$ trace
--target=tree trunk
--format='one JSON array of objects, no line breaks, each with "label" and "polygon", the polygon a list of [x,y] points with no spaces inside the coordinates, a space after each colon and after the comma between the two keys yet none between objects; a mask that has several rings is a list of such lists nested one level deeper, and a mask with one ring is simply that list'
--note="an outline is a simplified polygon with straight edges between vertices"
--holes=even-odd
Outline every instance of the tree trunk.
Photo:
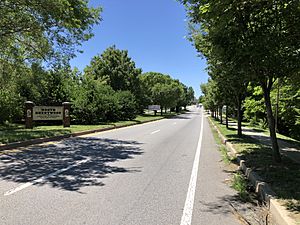
[{"label": "tree trunk", "polygon": [[163,114],[163,107],[161,107],[161,117]]},{"label": "tree trunk", "polygon": [[228,123],[228,105],[226,105],[226,128],[228,129],[229,128]]},{"label": "tree trunk", "polygon": [[278,120],[279,114],[278,116],[279,112],[279,106],[280,90],[280,79],[278,79],[277,88],[276,104],[275,119],[275,131],[278,132]]},{"label": "tree trunk", "polygon": [[261,83],[261,86],[263,90],[265,102],[266,109],[267,113],[268,125],[270,133],[270,136],[272,144],[273,154],[273,158],[275,162],[281,162],[281,157],[279,148],[276,135],[275,125],[275,121],[272,110],[270,95],[271,88],[271,84],[269,81],[269,88],[265,83]]},{"label": "tree trunk", "polygon": [[214,112],[215,111],[211,110],[211,115],[212,119],[214,116]]},{"label": "tree trunk", "polygon": [[219,109],[220,121],[221,125],[223,123],[223,119],[222,112],[223,114],[222,107],[222,106],[221,105]]},{"label": "tree trunk", "polygon": [[241,137],[242,135],[242,112],[241,105],[241,101],[239,98],[238,103],[237,115],[238,123],[237,125],[238,129],[238,136]]}]

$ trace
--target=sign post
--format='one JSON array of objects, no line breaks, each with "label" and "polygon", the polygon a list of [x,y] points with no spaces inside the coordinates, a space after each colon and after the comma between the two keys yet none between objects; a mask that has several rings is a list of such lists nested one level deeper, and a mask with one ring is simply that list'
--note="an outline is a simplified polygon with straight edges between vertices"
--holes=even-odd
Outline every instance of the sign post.
[{"label": "sign post", "polygon": [[63,126],[66,127],[70,127],[70,113],[71,103],[69,102],[64,102],[62,103],[63,107]]},{"label": "sign post", "polygon": [[30,101],[26,101],[25,104],[25,128],[28,129],[32,129],[33,127],[33,111],[34,103]]},{"label": "sign post", "polygon": [[161,110],[160,109],[160,105],[149,105],[148,108],[148,110],[154,111],[154,115],[156,115],[157,111]]}]

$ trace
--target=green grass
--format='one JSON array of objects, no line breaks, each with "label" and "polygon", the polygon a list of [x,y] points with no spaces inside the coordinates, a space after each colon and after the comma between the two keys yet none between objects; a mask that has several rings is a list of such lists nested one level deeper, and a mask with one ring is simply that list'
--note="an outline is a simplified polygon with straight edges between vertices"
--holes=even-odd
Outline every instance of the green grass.
[{"label": "green grass", "polygon": [[[300,148],[300,141],[287,136],[283,135],[279,133],[276,133],[278,140],[286,142],[290,144],[290,145],[295,147]],[[270,136],[270,132],[269,132],[268,128],[263,128],[259,125],[251,125],[251,123],[249,122],[243,122],[242,125],[246,127],[250,128],[254,131],[258,133],[262,133],[268,136]],[[230,118],[229,121],[232,122],[237,122],[237,120],[236,119]]]},{"label": "green grass", "polygon": [[283,156],[281,163],[274,163],[272,155],[272,149],[267,145],[262,143],[255,139],[246,136],[238,137],[235,129],[227,130],[225,125],[220,124],[212,118],[211,121],[218,127],[221,132],[234,146],[234,147],[238,152],[241,158],[245,160],[248,167],[250,167],[268,183],[275,192],[279,198],[284,199],[287,203],[287,208],[293,211],[300,212],[300,165],[289,158]]},{"label": "green grass", "polygon": [[230,156],[228,154],[227,150],[225,146],[221,145],[219,149],[221,153],[222,157],[222,160],[227,164],[233,163],[232,162],[232,158],[230,158]]},{"label": "green grass", "polygon": [[50,137],[68,134],[77,132],[82,131],[97,129],[105,128],[109,127],[113,127],[113,125],[108,124],[104,124],[102,125],[70,125],[72,126],[68,128],[64,128],[61,126],[39,126],[35,127],[32,129],[24,129],[24,126],[20,125],[16,125],[12,127],[6,128],[8,127],[0,127],[0,143],[3,144],[20,141],[23,141],[37,138],[41,138]]},{"label": "green grass", "polygon": [[9,143],[20,141],[24,141],[32,139],[39,138],[51,137],[68,134],[77,132],[90,130],[101,129],[118,126],[132,125],[161,119],[170,117],[176,115],[176,113],[167,113],[162,116],[158,115],[157,116],[151,115],[141,115],[137,116],[134,120],[128,121],[120,121],[112,123],[106,123],[95,125],[72,125],[68,128],[63,128],[62,125],[58,126],[59,125],[47,126],[37,126],[32,129],[24,129],[24,125],[16,124],[8,124],[0,126],[0,144],[4,144]]},{"label": "green grass", "polygon": [[242,201],[247,202],[251,201],[251,198],[247,190],[248,182],[244,175],[240,172],[236,172],[238,173],[234,174],[232,182],[231,187],[237,191],[239,196]]},{"label": "green grass", "polygon": [[[223,162],[228,165],[237,159],[236,158],[236,157],[229,156],[227,148],[223,145],[222,144],[221,138],[219,136],[216,130],[214,129],[212,129],[213,135],[216,142],[218,146],[218,148],[221,153]],[[210,123],[211,128],[212,127],[212,123]]]},{"label": "green grass", "polygon": [[[239,172],[237,172],[233,177],[231,181],[231,187],[237,191],[238,193],[239,198],[244,202],[249,202],[252,200],[249,193],[247,189],[248,183],[248,182],[243,175]],[[224,144],[223,146],[221,140],[221,139],[215,129],[212,129],[213,135],[216,142],[219,147],[219,151],[221,152],[223,162],[228,165],[236,161],[236,157],[230,157],[227,149]],[[232,135],[232,132],[225,129],[221,126],[216,124],[216,122],[211,122],[210,125],[214,124],[218,126],[219,130],[221,130],[229,135]]]},{"label": "green grass", "polygon": [[[226,128],[226,125],[220,123],[212,118],[212,121],[217,127],[220,131],[231,143],[235,145],[235,149],[239,152],[243,151],[245,148],[249,147],[249,145],[251,146],[253,140],[250,138],[249,138],[246,136],[239,137],[237,134],[237,130],[235,128],[229,127],[229,129]],[[239,145],[236,145],[237,144]]]}]

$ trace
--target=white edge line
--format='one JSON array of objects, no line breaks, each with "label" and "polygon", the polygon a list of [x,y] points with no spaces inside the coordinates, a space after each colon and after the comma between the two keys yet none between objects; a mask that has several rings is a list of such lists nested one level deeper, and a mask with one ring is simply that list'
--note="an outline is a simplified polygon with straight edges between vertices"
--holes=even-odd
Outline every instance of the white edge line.
[{"label": "white edge line", "polygon": [[20,191],[31,186],[35,184],[40,183],[44,181],[48,178],[59,174],[68,170],[83,163],[85,163],[89,161],[91,159],[85,159],[83,160],[78,162],[65,168],[63,168],[59,170],[49,174],[41,177],[33,181],[25,183],[17,187],[5,192],[4,195],[4,196],[8,196]]},{"label": "white edge line", "polygon": [[191,225],[192,219],[193,210],[195,194],[196,187],[197,181],[198,168],[199,166],[201,147],[202,143],[203,131],[203,123],[204,119],[203,114],[203,109],[201,114],[202,116],[200,134],[194,161],[188,190],[184,208],[182,217],[180,225]]},{"label": "white edge line", "polygon": [[162,130],[158,130],[151,132],[151,134],[154,134],[160,132]]}]

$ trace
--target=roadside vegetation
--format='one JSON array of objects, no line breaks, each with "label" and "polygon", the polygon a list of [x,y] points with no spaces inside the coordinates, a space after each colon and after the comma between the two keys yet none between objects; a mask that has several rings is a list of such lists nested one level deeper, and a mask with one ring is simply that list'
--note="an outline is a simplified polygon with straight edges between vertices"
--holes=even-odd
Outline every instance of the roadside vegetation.
[{"label": "roadside vegetation", "polygon": [[[275,1],[264,0],[260,1],[234,1],[226,0],[220,1],[180,0],[185,6],[188,14],[190,31],[189,37],[196,49],[207,61],[208,65],[207,69],[210,77],[207,83],[200,85],[203,95],[198,99],[211,114],[213,121],[223,134],[234,146],[241,158],[245,160],[247,166],[251,168],[264,179],[284,202],[288,209],[300,212],[300,194],[299,190],[300,180],[300,164],[280,152],[279,144],[282,139],[299,150],[300,130],[300,53],[299,49],[300,43],[300,2],[291,0]],[[243,123],[248,125],[250,129],[262,134],[267,133],[270,138],[264,141],[244,134],[242,128]],[[234,119],[234,125],[229,122],[230,118]]]},{"label": "roadside vegetation", "polygon": [[[212,132],[215,140],[218,146],[218,150],[220,151],[222,157],[222,161],[228,166],[231,166],[230,170],[232,171],[233,175],[231,178],[230,182],[230,186],[237,191],[240,200],[244,202],[252,202],[251,194],[250,193],[248,187],[249,182],[240,171],[237,171],[237,169],[238,165],[234,165],[236,164],[236,156],[230,153],[226,147],[222,142],[217,131],[213,129],[213,125],[216,125],[216,123],[210,120],[210,127],[212,128]],[[223,131],[219,125],[218,128],[222,133],[225,137],[224,131],[224,129]]]},{"label": "roadside vegetation", "polygon": [[185,107],[194,100],[194,91],[183,84],[178,80],[171,78],[171,76],[159,73],[148,73],[142,74],[142,70],[135,68],[135,64],[129,57],[127,51],[117,49],[113,46],[104,51],[101,55],[93,57],[91,65],[87,66],[83,73],[69,67],[47,69],[40,64],[34,63],[29,66],[25,64],[19,65],[22,69],[22,77],[15,66],[12,64],[0,70],[0,124],[19,123],[24,119],[24,102],[28,100],[32,101],[37,105],[60,105],[66,101],[72,102],[71,113],[72,124],[83,125],[91,125],[95,124],[128,120],[133,120],[139,115],[144,114],[144,110],[150,105],[161,105],[161,115],[168,110],[175,112],[179,112],[182,107]]},{"label": "roadside vegetation", "polygon": [[117,126],[126,126],[144,123],[170,117],[177,114],[174,112],[168,112],[161,115],[156,115],[158,116],[147,114],[143,115],[139,115],[133,120],[110,122],[103,123],[91,125],[72,125],[68,128],[64,128],[60,125],[42,125],[36,126],[32,129],[25,129],[24,126],[25,125],[15,124],[0,125],[0,145],[3,144],[20,141],[24,141],[36,138],[40,138],[51,137],[68,134],[74,133],[82,131],[93,130],[99,130],[107,128],[113,128]]},{"label": "roadside vegetation", "polygon": [[247,189],[248,185],[248,181],[241,172],[236,172],[238,173],[234,174],[232,182],[231,187],[237,191],[239,196],[242,201],[247,202],[251,201],[251,199],[249,193]]},{"label": "roadside vegetation", "polygon": [[214,115],[218,114],[222,115],[223,106],[227,106],[226,113],[233,112],[237,120],[237,135],[242,137],[242,122],[244,117],[254,124],[258,123],[269,129],[272,146],[273,159],[277,162],[281,162],[281,156],[276,135],[276,131],[282,134],[298,139],[300,138],[300,103],[299,99],[300,93],[299,85],[300,59],[300,22],[299,18],[300,12],[300,1],[285,0],[281,1],[271,1],[267,0],[257,1],[252,0],[246,1],[239,0],[235,1],[228,0],[220,1],[181,0],[186,7],[190,25],[190,39],[197,50],[207,60],[210,79],[207,84],[202,84],[201,88],[204,95],[203,102],[204,106],[211,111]]},{"label": "roadside vegetation", "polygon": [[[1,23],[0,34],[0,130],[1,134],[0,142],[5,143],[18,140],[25,140],[29,138],[51,136],[88,129],[111,126],[115,124],[132,124],[154,119],[160,117],[150,117],[144,114],[144,110],[150,105],[161,105],[160,115],[167,111],[178,112],[194,101],[194,90],[168,75],[155,72],[143,73],[141,68],[136,68],[135,63],[129,56],[128,51],[119,49],[115,46],[108,47],[105,51],[93,57],[89,65],[82,71],[70,67],[70,60],[75,57],[82,43],[90,39],[93,35],[92,30],[93,26],[101,22],[101,8],[89,7],[88,1],[75,0],[71,1],[60,1],[46,0],[42,2],[38,0],[31,0],[24,2],[9,0],[0,2]],[[60,106],[64,102],[71,102],[71,129],[60,129],[56,126],[49,127],[42,123],[35,123],[36,127],[30,132],[23,129],[20,124],[24,124],[24,101],[32,101],[35,105],[50,106]]]},{"label": "roadside vegetation", "polygon": [[[225,124],[220,124],[218,119],[214,118],[211,118],[211,122],[216,126],[230,143],[232,143],[240,158],[245,160],[246,165],[254,170],[263,180],[269,184],[272,189],[276,193],[277,197],[283,200],[283,204],[290,210],[294,212],[300,212],[300,194],[299,190],[300,180],[300,167],[298,163],[283,155],[281,163],[274,163],[270,146],[246,135],[238,136],[236,132],[236,128],[232,127],[228,130]],[[242,190],[242,184],[237,184],[238,188]],[[238,177],[233,183],[240,183]],[[236,161],[232,160],[230,161],[234,163]],[[238,190],[241,195],[243,194]],[[226,153],[226,150],[222,152]]]}]

